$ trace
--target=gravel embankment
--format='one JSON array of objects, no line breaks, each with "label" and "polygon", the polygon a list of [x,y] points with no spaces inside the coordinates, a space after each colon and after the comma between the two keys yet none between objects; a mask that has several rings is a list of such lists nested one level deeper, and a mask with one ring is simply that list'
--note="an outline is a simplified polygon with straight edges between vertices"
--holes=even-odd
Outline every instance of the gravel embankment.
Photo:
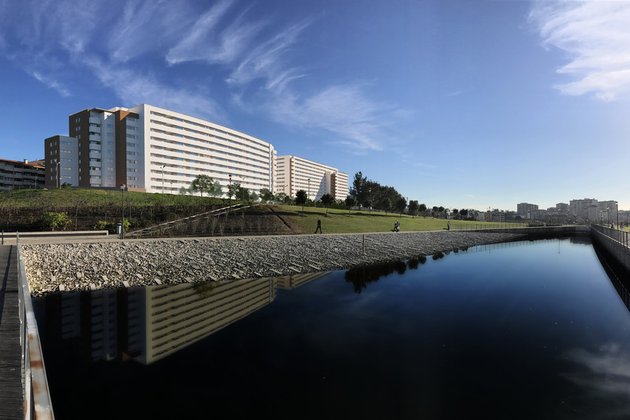
[{"label": "gravel embankment", "polygon": [[262,237],[127,241],[123,242],[21,245],[32,294],[39,295],[55,291],[83,290],[142,285],[169,284],[212,280],[216,281],[285,275],[348,268],[359,265],[407,258],[476,245],[501,242],[515,238],[520,235],[501,233],[463,232],[422,232],[371,234],[365,234],[365,254],[362,250],[363,234],[331,235],[309,235]]}]

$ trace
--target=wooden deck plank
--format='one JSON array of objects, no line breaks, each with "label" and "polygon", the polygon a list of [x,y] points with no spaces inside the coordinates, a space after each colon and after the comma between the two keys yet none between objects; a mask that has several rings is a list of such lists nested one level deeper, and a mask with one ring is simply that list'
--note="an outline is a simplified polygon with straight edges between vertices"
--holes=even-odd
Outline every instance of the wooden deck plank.
[{"label": "wooden deck plank", "polygon": [[0,246],[0,419],[14,419],[23,418],[23,399],[21,377],[21,350],[19,340],[20,329],[19,318],[17,274],[17,258],[15,246]]}]

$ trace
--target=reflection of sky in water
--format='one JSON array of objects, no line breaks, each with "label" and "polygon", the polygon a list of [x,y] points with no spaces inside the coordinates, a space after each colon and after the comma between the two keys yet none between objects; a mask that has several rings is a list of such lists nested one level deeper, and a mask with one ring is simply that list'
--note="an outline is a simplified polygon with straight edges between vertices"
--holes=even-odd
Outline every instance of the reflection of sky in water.
[{"label": "reflection of sky in water", "polygon": [[476,247],[422,263],[382,265],[373,271],[333,272],[311,282],[285,282],[267,303],[231,325],[148,366],[113,361],[68,369],[70,350],[45,361],[55,375],[50,388],[64,390],[59,405],[70,419],[72,410],[103,404],[101,392],[87,386],[78,390],[74,383],[95,383],[110,393],[117,404],[131,404],[144,415],[174,412],[179,416],[195,416],[189,393],[193,390],[218,411],[236,410],[235,418],[270,415],[274,418],[349,418],[374,419],[392,418],[455,419],[480,418],[495,419],[557,419],[626,418],[630,404],[630,356],[630,315],[601,267],[591,246],[566,239]]},{"label": "reflection of sky in water", "polygon": [[[568,373],[564,375],[569,381],[578,386],[582,391],[582,397],[574,402],[584,416],[595,416],[599,418],[612,418],[625,419],[630,418],[630,407],[628,403],[630,399],[630,347],[627,342],[624,346],[616,343],[607,343],[594,350],[590,351],[582,348],[570,350],[564,357],[575,364],[575,368]],[[593,407],[598,410],[593,412]]]}]

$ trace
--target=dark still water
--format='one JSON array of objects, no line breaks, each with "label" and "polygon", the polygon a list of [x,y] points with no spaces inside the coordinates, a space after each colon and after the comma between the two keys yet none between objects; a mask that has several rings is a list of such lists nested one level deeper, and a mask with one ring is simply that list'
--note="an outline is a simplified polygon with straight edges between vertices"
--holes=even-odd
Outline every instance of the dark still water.
[{"label": "dark still water", "polygon": [[321,419],[585,419],[630,417],[630,314],[609,279],[588,239],[563,239],[475,247],[437,259],[419,259],[361,270],[277,279],[261,279],[221,284],[162,286],[115,291],[56,294],[36,302],[56,419],[226,418]]}]

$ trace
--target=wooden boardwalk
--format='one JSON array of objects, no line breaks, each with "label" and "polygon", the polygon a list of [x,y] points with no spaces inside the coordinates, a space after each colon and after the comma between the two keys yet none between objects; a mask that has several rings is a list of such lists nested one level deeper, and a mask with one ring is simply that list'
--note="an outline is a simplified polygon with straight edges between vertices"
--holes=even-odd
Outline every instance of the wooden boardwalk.
[{"label": "wooden boardwalk", "polygon": [[20,334],[20,324],[18,310],[17,259],[16,246],[0,246],[0,419],[24,419],[21,371],[21,349],[19,340]]}]

